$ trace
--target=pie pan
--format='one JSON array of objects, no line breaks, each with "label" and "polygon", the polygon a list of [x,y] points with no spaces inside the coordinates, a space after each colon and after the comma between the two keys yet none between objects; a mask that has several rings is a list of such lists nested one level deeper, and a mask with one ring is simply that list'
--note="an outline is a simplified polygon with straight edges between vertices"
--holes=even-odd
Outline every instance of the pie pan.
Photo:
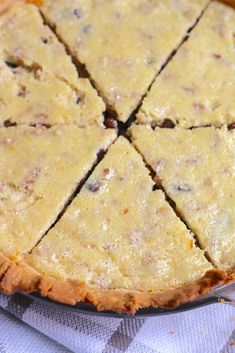
[{"label": "pie pan", "polygon": [[29,294],[21,293],[29,298],[55,308],[60,308],[67,311],[74,312],[80,314],[85,314],[94,316],[111,317],[115,318],[136,317],[154,317],[166,315],[171,315],[184,312],[195,309],[212,304],[220,303],[222,305],[231,305],[235,307],[235,283],[217,287],[212,291],[208,294],[200,297],[193,301],[184,304],[179,306],[174,309],[167,309],[155,308],[151,307],[140,309],[133,315],[129,314],[120,314],[115,312],[109,311],[97,311],[94,305],[87,303],[81,302],[73,306],[56,302],[47,298],[41,296],[37,293],[31,293]]}]

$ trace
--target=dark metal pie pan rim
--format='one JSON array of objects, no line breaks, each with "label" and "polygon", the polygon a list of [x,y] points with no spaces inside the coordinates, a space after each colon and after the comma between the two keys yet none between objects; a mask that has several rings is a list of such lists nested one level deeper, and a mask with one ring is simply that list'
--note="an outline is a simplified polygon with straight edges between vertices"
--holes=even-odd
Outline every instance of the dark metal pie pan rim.
[{"label": "dark metal pie pan rim", "polygon": [[121,314],[110,311],[97,311],[94,305],[88,303],[80,302],[74,306],[61,303],[53,301],[48,298],[40,296],[41,295],[37,293],[23,294],[28,297],[39,302],[47,305],[54,308],[60,309],[60,308],[66,311],[79,314],[84,314],[88,315],[104,317],[121,318],[132,318],[155,317],[167,315],[172,315],[181,313],[185,312],[213,304],[218,303],[222,303],[234,305],[232,300],[226,295],[227,291],[231,288],[234,295],[234,284],[222,287],[222,289],[216,290],[209,294],[205,296],[200,297],[193,301],[184,304],[174,309],[165,309],[149,307],[150,308],[139,309],[134,315],[128,314]]}]

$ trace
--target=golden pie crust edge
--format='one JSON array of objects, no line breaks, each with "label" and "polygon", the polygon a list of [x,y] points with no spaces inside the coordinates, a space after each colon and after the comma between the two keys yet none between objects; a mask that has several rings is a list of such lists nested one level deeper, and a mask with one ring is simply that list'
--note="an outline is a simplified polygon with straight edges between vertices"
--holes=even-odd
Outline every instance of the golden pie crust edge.
[{"label": "golden pie crust edge", "polygon": [[20,1],[33,4],[37,6],[41,6],[43,4],[43,0],[0,0],[0,15],[1,15],[10,8],[10,6],[14,3],[12,2],[19,1]]},{"label": "golden pie crust edge", "polygon": [[213,287],[229,283],[235,280],[235,271],[229,273],[222,270],[214,269],[208,271],[201,279],[185,285],[179,288],[159,293],[120,289],[110,290],[97,290],[91,289],[81,282],[72,280],[62,280],[43,275],[38,272],[21,261],[14,261],[9,259],[0,252],[0,291],[6,294],[12,294],[16,291],[29,292],[39,292],[43,297],[47,297],[55,301],[71,305],[75,304],[82,301],[95,305],[98,311],[107,310],[111,310],[120,313],[130,313],[134,314],[139,308],[144,308],[149,306],[173,309],[178,306],[194,299],[199,296],[209,293]]}]

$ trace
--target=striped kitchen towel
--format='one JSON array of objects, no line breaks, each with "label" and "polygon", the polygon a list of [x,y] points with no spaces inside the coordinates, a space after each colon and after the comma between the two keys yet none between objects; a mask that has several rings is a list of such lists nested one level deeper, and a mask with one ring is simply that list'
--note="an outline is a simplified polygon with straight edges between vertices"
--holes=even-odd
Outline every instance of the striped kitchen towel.
[{"label": "striped kitchen towel", "polygon": [[54,352],[59,353],[75,352],[82,353],[119,353],[123,352],[130,353],[235,353],[235,309],[231,305],[215,304],[195,310],[177,314],[150,318],[114,318],[86,315],[68,311],[58,306],[49,306],[37,300],[26,297],[20,294],[10,296],[0,295],[0,353],[50,353]]}]

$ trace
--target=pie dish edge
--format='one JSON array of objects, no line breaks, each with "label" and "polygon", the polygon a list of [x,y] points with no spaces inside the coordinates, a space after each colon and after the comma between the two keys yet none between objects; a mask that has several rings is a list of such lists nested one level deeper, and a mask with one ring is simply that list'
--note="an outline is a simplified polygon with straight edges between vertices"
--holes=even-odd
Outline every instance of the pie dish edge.
[{"label": "pie dish edge", "polygon": [[139,308],[144,308],[149,306],[173,309],[178,306],[194,299],[198,296],[208,294],[214,286],[230,283],[235,280],[235,272],[234,270],[229,273],[223,270],[213,269],[208,271],[201,279],[185,285],[179,288],[155,294],[154,292],[143,292],[135,290],[118,289],[108,290],[95,290],[90,288],[83,283],[78,281],[57,279],[41,274],[20,260],[10,260],[0,252],[0,291],[6,294],[12,294],[18,290],[24,292],[39,292],[42,296],[65,304],[74,305],[81,301],[90,303],[95,305],[98,311],[107,310],[111,310],[120,313],[130,313],[134,314]]}]

